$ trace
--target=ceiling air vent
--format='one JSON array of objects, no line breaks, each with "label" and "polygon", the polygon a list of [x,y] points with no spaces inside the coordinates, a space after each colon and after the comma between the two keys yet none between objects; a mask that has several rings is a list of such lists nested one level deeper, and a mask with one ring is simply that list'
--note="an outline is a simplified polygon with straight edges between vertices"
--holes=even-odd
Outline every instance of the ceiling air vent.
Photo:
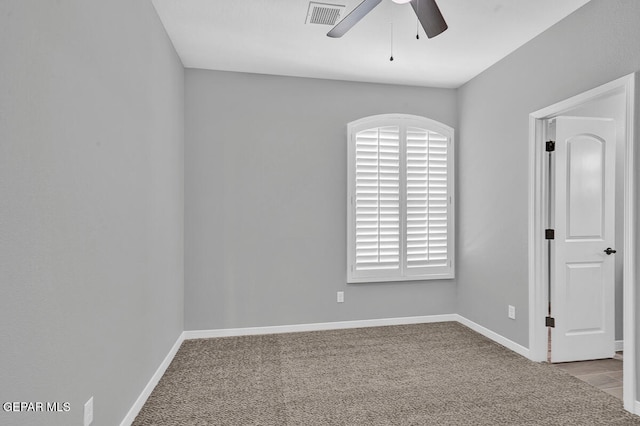
[{"label": "ceiling air vent", "polygon": [[327,3],[310,2],[306,19],[306,24],[315,24],[328,25],[332,26],[336,24],[340,17],[345,7],[344,5],[326,4]]}]

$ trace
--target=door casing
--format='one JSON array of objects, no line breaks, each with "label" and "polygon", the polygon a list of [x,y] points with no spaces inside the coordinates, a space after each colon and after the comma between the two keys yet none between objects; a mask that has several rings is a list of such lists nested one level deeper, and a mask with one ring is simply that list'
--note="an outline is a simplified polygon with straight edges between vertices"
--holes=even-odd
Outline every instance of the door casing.
[{"label": "door casing", "polygon": [[640,414],[640,403],[636,403],[636,374],[637,368],[635,339],[636,297],[635,289],[636,207],[636,175],[635,171],[636,159],[636,124],[638,119],[635,115],[636,87],[640,82],[640,73],[634,73],[529,114],[529,350],[530,360],[541,362],[547,360],[547,329],[544,323],[548,308],[547,267],[546,241],[544,235],[547,204],[546,200],[548,184],[545,168],[545,120],[558,116],[583,104],[624,89],[626,104],[626,111],[624,185],[624,192],[623,291],[624,308],[623,323],[624,352],[623,377],[623,401],[625,410]]}]

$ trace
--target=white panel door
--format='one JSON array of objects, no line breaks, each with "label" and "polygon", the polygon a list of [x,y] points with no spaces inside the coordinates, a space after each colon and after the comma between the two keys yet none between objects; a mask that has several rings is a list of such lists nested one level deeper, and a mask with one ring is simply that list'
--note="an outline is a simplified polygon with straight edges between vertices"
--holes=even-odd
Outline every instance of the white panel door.
[{"label": "white panel door", "polygon": [[551,266],[551,298],[552,314],[555,318],[555,328],[551,328],[551,362],[560,362],[607,358],[615,354],[614,303],[615,255],[605,253],[606,248],[615,248],[615,152],[616,138],[614,121],[609,119],[570,117],[558,117],[556,121],[556,150],[554,154],[555,195],[553,199],[553,207],[555,227]]}]

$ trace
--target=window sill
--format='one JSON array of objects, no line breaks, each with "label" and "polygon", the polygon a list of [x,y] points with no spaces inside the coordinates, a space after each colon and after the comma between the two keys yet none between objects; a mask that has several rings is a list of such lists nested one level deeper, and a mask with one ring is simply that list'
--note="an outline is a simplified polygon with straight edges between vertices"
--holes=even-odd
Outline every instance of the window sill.
[{"label": "window sill", "polygon": [[433,274],[426,276],[395,277],[349,277],[346,284],[378,283],[376,282],[399,282],[420,281],[443,280],[448,280],[455,279],[455,274],[451,273],[444,274]]}]

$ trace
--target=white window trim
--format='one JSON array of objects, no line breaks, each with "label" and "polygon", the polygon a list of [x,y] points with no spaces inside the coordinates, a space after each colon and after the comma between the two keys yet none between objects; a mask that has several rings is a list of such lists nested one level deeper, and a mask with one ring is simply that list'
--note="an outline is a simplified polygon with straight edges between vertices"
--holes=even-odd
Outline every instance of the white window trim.
[{"label": "white window trim", "polygon": [[[420,116],[404,114],[383,114],[363,118],[349,123],[347,127],[348,143],[348,179],[347,202],[347,283],[394,282],[405,281],[449,279],[455,278],[455,173],[455,148],[454,129],[442,123]],[[355,271],[355,195],[356,191],[355,166],[355,136],[359,132],[373,127],[400,126],[401,132],[400,150],[401,164],[405,162],[406,148],[405,137],[406,127],[413,126],[436,132],[448,138],[449,142],[447,154],[447,185],[449,201],[449,207],[447,211],[447,239],[449,259],[449,266],[444,272],[440,268],[440,272],[418,275],[406,275],[402,253],[405,242],[404,218],[406,209],[404,173],[401,173],[400,182],[401,192],[400,213],[401,217],[400,230],[401,257],[400,266],[400,271],[385,271],[374,276],[356,276]]]}]

